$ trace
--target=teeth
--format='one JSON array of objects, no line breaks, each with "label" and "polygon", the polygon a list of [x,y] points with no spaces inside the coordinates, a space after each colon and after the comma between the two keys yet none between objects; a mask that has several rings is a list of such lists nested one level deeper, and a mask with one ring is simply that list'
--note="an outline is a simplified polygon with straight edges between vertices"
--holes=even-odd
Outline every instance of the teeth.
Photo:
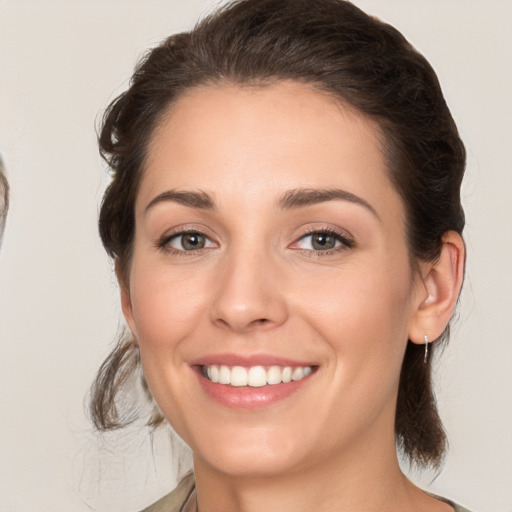
[{"label": "teeth", "polygon": [[256,366],[248,368],[237,366],[231,367],[224,365],[211,365],[203,368],[203,373],[207,378],[213,382],[236,387],[250,386],[251,387],[261,387],[267,385],[274,385],[303,379],[312,373],[313,369],[311,366],[301,367],[291,367],[271,366],[267,368],[260,366]]},{"label": "teeth", "polygon": [[219,380],[218,382],[222,384],[230,384],[231,382],[231,373],[230,369],[226,366],[222,365],[224,366],[220,366],[219,373]]},{"label": "teeth", "polygon": [[252,387],[261,387],[267,385],[267,372],[264,367],[260,366],[250,367],[248,374],[248,385]]},{"label": "teeth", "polygon": [[231,385],[236,387],[247,386],[248,382],[248,373],[245,368],[238,366],[234,366],[231,371]]},{"label": "teeth", "polygon": [[216,382],[215,383],[219,381],[219,371],[218,367],[214,365],[210,369],[209,367],[210,372],[209,376],[212,382]]},{"label": "teeth", "polygon": [[282,382],[285,383],[291,382],[292,378],[292,368],[290,367],[285,367],[282,372]]},{"label": "teeth", "polygon": [[271,385],[278,384],[282,382],[282,373],[283,375],[282,369],[278,366],[271,366],[267,372],[267,383]]},{"label": "teeth", "polygon": [[304,369],[300,367],[298,367],[294,369],[292,375],[292,380],[295,381],[304,378]]}]

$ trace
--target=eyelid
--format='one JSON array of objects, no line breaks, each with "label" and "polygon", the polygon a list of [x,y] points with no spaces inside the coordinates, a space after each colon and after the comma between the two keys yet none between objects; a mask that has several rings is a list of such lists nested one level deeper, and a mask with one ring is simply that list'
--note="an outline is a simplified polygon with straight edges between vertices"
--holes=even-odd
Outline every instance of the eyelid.
[{"label": "eyelid", "polygon": [[[324,226],[310,226],[301,233],[288,247],[295,250],[304,252],[316,256],[322,256],[340,252],[354,247],[356,243],[353,236],[345,230],[337,227],[322,225]],[[185,226],[181,225],[176,227],[159,237],[154,244],[157,249],[167,253],[173,253],[179,255],[194,255],[220,246],[213,236],[206,233],[210,230],[203,226],[198,227],[193,225],[189,226]],[[315,234],[324,234],[334,237],[339,244],[332,248],[324,250],[310,249],[305,249],[297,245],[304,239]],[[191,234],[197,234],[204,237],[209,242],[207,246],[194,250],[179,249],[168,245],[172,240],[188,233]]]},{"label": "eyelid", "polygon": [[[307,228],[289,247],[296,250],[303,251],[307,253],[311,253],[317,256],[327,255],[353,248],[356,244],[353,236],[344,230],[329,226],[313,226]],[[297,244],[306,238],[315,234],[325,234],[333,237],[341,244],[331,249],[324,250],[306,249],[297,246]]]},{"label": "eyelid", "polygon": [[[204,227],[200,228],[193,226],[178,226],[167,232],[157,239],[154,245],[158,249],[168,254],[187,255],[191,255],[198,254],[202,251],[208,250],[215,247],[218,247],[219,245],[212,236],[208,235],[205,231],[207,231]],[[212,244],[195,250],[186,250],[178,249],[169,245],[172,240],[184,235],[186,234],[196,234],[204,237]]]}]

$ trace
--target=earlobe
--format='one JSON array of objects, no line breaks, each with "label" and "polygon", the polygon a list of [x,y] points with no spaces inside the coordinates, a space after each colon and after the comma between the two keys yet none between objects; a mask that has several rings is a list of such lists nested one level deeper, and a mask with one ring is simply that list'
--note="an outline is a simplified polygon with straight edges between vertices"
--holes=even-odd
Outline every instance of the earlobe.
[{"label": "earlobe", "polygon": [[440,337],[447,325],[454,311],[463,282],[465,258],[465,248],[464,243],[460,235],[452,230],[444,234],[442,238],[442,246],[439,257],[435,262],[427,263],[422,267],[422,284],[424,288],[419,296],[418,301],[409,330],[409,338],[413,343],[424,344],[427,335],[430,342],[434,341]]}]

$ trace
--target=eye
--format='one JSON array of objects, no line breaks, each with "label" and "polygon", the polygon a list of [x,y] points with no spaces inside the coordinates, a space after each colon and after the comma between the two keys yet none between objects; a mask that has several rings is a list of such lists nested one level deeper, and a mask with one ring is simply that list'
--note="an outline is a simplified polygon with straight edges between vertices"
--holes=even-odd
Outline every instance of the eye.
[{"label": "eye", "polygon": [[217,245],[205,235],[202,233],[194,231],[188,231],[186,232],[180,232],[163,238],[159,243],[159,247],[165,250],[173,252],[190,252],[212,247]]},{"label": "eye", "polygon": [[353,247],[355,242],[340,233],[330,230],[318,230],[306,234],[293,244],[292,248],[300,249],[308,251],[323,252],[327,253]]},{"label": "eye", "polygon": [[320,251],[330,250],[336,248],[342,243],[332,235],[325,233],[319,232],[317,233],[309,234],[301,239],[303,249],[306,249]]}]

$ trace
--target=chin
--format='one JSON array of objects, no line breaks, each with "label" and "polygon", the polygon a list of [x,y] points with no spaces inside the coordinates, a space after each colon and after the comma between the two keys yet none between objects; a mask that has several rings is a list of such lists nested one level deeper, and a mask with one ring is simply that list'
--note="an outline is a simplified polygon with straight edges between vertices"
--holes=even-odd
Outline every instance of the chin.
[{"label": "chin", "polygon": [[197,447],[193,448],[195,463],[205,464],[218,472],[236,477],[270,477],[288,472],[301,465],[302,458],[300,451],[289,442],[285,442],[280,438],[269,439],[264,436],[252,438],[242,435],[240,439],[229,439],[219,440],[214,444],[203,447]]},{"label": "chin", "polygon": [[[266,454],[257,458],[246,455],[234,454],[230,456],[217,457],[212,460],[204,460],[205,463],[217,472],[233,477],[244,478],[269,478],[292,471],[295,467],[294,461],[270,454]],[[194,455],[194,462],[197,463],[200,458]]]}]

